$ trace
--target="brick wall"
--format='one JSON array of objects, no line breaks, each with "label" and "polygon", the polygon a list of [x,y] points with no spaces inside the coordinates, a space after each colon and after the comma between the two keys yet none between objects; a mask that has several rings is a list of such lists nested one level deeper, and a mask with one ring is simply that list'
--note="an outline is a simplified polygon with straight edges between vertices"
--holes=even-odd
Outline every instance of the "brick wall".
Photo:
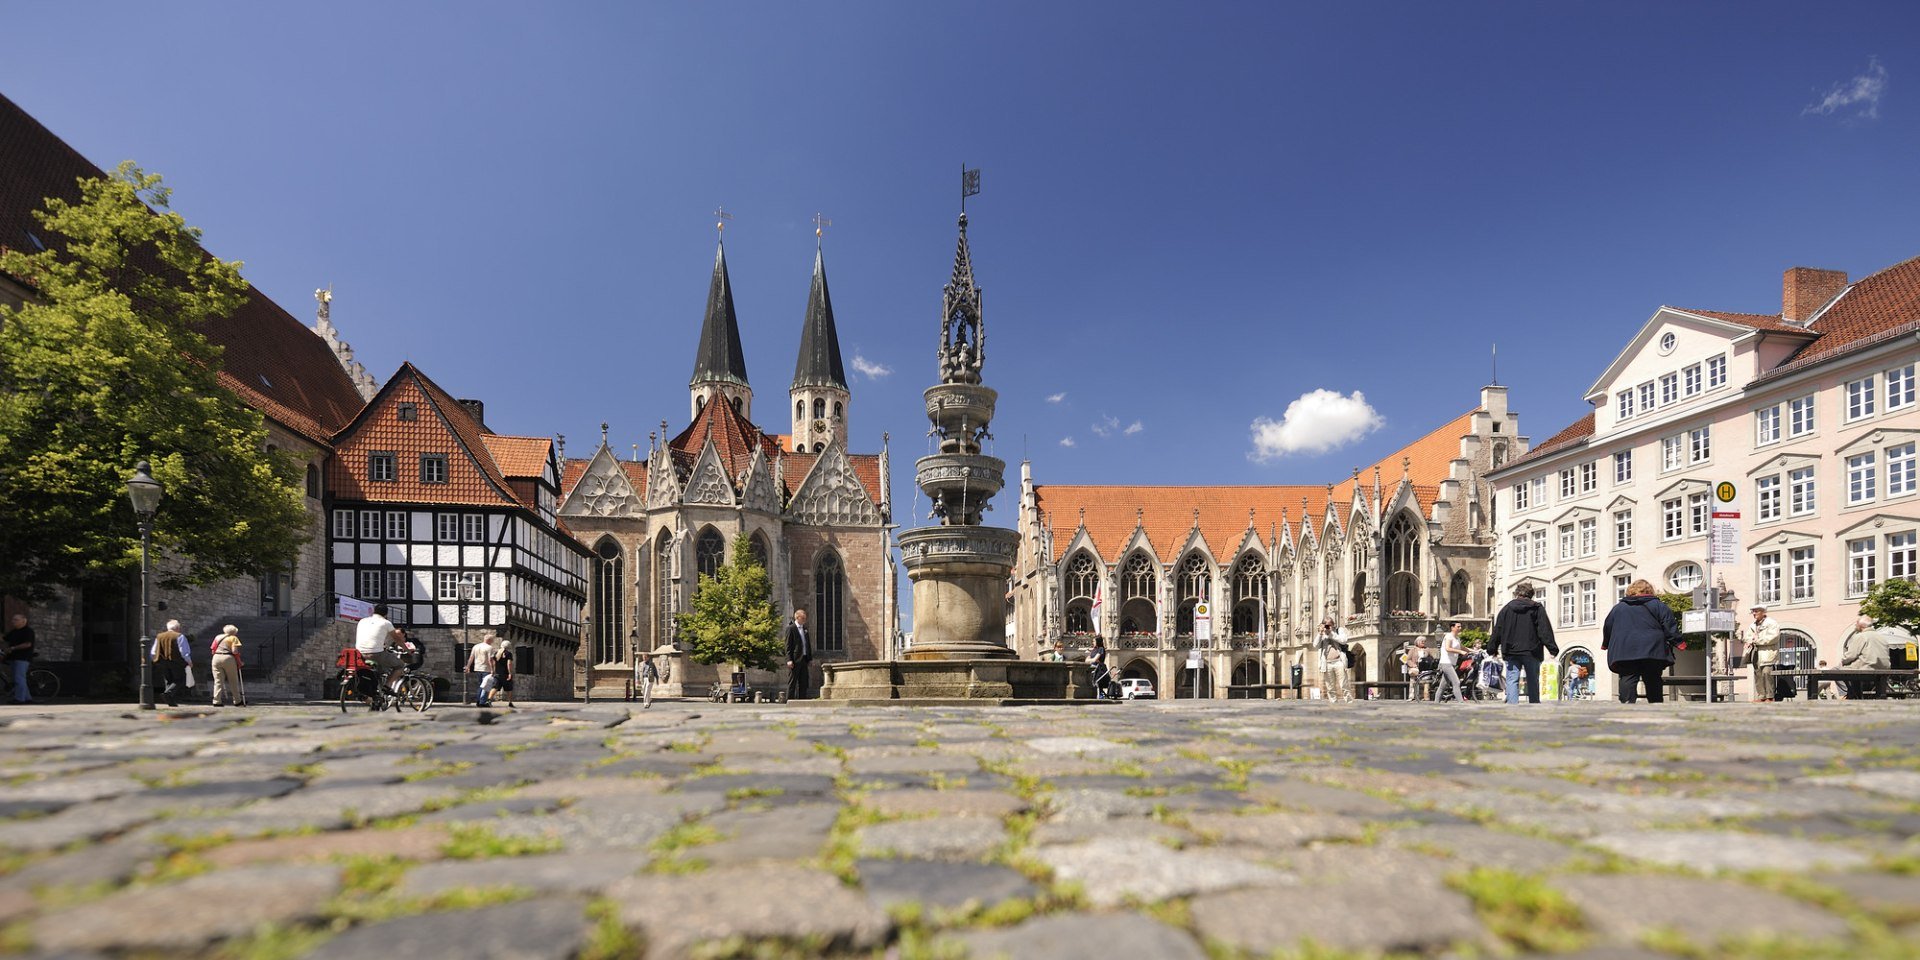
[{"label": "brick wall", "polygon": [[884,657],[889,619],[886,607],[888,569],[886,561],[887,540],[884,530],[876,528],[815,527],[791,525],[785,528],[791,563],[788,588],[797,605],[809,608],[814,606],[813,570],[822,553],[830,548],[837,552],[845,569],[845,651],[832,659],[869,660]]}]

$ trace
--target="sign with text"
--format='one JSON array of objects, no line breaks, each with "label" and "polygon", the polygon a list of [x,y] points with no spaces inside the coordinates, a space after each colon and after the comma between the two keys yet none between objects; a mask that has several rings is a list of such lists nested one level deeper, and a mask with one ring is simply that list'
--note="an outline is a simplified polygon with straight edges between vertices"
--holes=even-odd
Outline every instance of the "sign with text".
[{"label": "sign with text", "polygon": [[1196,642],[1203,642],[1212,640],[1212,630],[1210,606],[1207,602],[1201,601],[1196,604],[1194,611],[1194,617],[1193,632]]},{"label": "sign with text", "polygon": [[1739,563],[1740,543],[1740,513],[1736,511],[1714,511],[1710,528],[1708,562],[1715,565]]},{"label": "sign with text", "polygon": [[1202,660],[1200,652],[1197,648],[1189,650],[1186,668],[1190,670],[1199,670],[1202,665]]},{"label": "sign with text", "polygon": [[342,595],[338,597],[337,618],[344,621],[355,622],[373,614],[373,603]]},{"label": "sign with text", "polygon": [[1687,633],[1697,633],[1706,632],[1729,633],[1735,629],[1735,613],[1731,611],[1716,611],[1690,610],[1682,613],[1682,632]]}]

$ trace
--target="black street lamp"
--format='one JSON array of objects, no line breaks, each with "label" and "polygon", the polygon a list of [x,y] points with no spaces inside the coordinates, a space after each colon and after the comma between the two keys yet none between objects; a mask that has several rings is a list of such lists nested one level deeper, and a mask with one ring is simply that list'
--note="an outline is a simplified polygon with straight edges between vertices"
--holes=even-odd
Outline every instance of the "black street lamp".
[{"label": "black street lamp", "polygon": [[162,485],[150,476],[148,461],[137,462],[134,476],[126,482],[127,493],[138,521],[141,538],[141,619],[139,708],[145,710],[155,709],[152,681],[150,614],[150,576],[149,547],[152,522],[164,493]]}]

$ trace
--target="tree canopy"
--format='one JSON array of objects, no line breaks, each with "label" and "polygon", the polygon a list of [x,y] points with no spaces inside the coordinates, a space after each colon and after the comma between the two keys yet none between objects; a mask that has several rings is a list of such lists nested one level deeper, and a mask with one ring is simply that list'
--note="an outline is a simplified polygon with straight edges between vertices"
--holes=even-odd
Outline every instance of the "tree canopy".
[{"label": "tree canopy", "polygon": [[199,231],[169,209],[170,193],[159,176],[124,162],[111,176],[81,180],[79,200],[50,199],[36,217],[49,235],[46,250],[0,252],[0,270],[30,286],[36,298],[17,308],[0,308],[0,517],[0,591],[40,599],[56,588],[121,576],[138,566],[138,530],[123,486],[143,458],[166,492],[152,530],[155,546],[176,561],[157,566],[162,584],[175,587],[282,569],[308,534],[302,492],[293,458],[267,453],[263,418],[217,381],[222,351],[200,332],[209,320],[229,316],[243,303],[249,287],[235,263],[211,258],[198,246]]},{"label": "tree canopy", "polygon": [[735,539],[730,561],[713,576],[700,576],[689,612],[679,618],[679,634],[695,661],[705,664],[738,664],[745,668],[774,669],[785,660],[780,619],[772,603],[770,579],[742,536]]},{"label": "tree canopy", "polygon": [[1898,626],[1920,636],[1920,585],[1906,579],[1889,579],[1875,586],[1863,601],[1860,608],[1862,615],[1870,617],[1880,626]]}]

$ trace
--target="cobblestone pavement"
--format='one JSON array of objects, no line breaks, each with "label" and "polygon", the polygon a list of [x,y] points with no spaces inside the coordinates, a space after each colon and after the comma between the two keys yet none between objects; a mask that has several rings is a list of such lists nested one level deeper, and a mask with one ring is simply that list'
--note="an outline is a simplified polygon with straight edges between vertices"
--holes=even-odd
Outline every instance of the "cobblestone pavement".
[{"label": "cobblestone pavement", "polygon": [[1920,957],[1920,709],[1904,703],[1468,706],[1237,701],[977,709],[868,709],[688,703],[536,706],[499,714],[452,706],[396,717],[301,706],[138,715],[120,708],[0,709],[0,953],[72,957],[794,957],[1227,958],[1281,956]]}]

